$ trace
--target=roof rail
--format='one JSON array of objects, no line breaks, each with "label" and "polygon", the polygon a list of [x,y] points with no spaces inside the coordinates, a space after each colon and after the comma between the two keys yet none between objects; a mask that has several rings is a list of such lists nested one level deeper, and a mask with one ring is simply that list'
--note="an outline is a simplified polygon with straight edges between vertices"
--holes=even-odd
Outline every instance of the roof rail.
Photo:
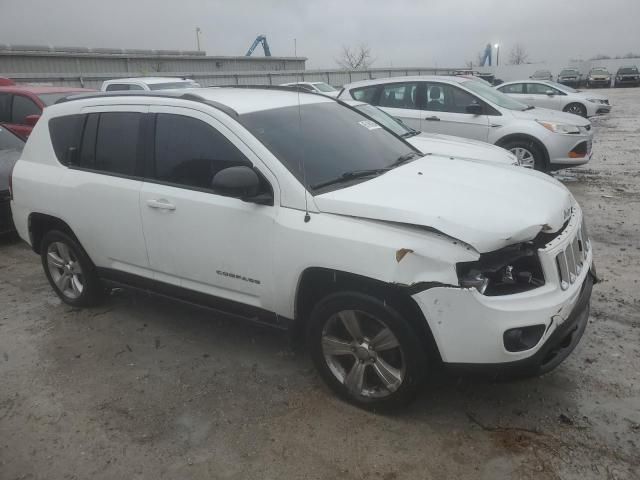
[{"label": "roof rail", "polygon": [[192,92],[187,93],[178,91],[171,92],[155,91],[113,91],[111,92],[99,92],[80,94],[74,94],[58,99],[54,104],[60,104],[80,100],[104,98],[117,97],[145,97],[168,98],[192,101],[205,104],[213,107],[232,117],[238,117],[239,115],[235,110],[225,105],[215,101],[208,100]]}]

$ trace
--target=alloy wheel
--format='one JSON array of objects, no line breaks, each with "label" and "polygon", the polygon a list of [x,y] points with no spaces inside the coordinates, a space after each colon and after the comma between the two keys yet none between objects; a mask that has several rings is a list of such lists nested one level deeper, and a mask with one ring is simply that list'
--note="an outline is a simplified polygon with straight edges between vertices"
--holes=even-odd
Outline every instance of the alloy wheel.
[{"label": "alloy wheel", "polygon": [[580,116],[584,116],[584,112],[582,106],[581,106],[577,104],[572,104],[567,108],[567,112],[573,114]]},{"label": "alloy wheel", "polygon": [[51,278],[61,293],[66,297],[72,300],[79,298],[82,294],[84,290],[84,275],[80,263],[69,246],[62,242],[58,241],[50,244],[47,249],[47,265]]},{"label": "alloy wheel", "polygon": [[510,148],[510,152],[514,154],[517,158],[520,166],[531,169],[535,169],[535,158],[532,152],[526,148],[520,147],[515,147],[511,149]]},{"label": "alloy wheel", "polygon": [[383,321],[368,313],[354,310],[343,310],[330,317],[323,330],[321,342],[324,358],[331,372],[338,381],[346,387],[350,394],[356,397],[383,399],[396,392],[404,380],[406,371],[405,357],[397,337]]}]

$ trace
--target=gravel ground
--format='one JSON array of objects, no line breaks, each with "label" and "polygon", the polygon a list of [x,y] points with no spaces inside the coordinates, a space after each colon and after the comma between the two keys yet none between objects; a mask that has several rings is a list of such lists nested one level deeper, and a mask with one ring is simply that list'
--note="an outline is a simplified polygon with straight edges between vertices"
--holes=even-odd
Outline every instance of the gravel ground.
[{"label": "gravel ground", "polygon": [[559,174],[585,209],[602,283],[594,288],[591,320],[584,338],[573,355],[557,370],[541,378],[511,383],[496,383],[478,378],[437,378],[407,411],[391,416],[373,415],[340,402],[322,385],[306,355],[291,353],[286,335],[217,317],[209,312],[138,294],[119,292],[98,309],[76,310],[61,304],[47,284],[37,256],[15,238],[0,242],[0,479],[321,479],[580,479],[640,479],[640,305],[638,286],[640,255],[640,88],[608,91],[615,108],[612,115],[594,120],[596,135],[594,160],[587,166]]}]

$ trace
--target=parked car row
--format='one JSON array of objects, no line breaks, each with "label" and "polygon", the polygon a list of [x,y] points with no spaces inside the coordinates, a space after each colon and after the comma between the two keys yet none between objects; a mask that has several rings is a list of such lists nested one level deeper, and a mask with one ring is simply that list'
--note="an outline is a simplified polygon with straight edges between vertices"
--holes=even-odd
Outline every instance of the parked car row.
[{"label": "parked car row", "polygon": [[[633,86],[640,86],[640,74],[636,66],[631,65],[620,67],[614,76],[604,67],[594,67],[584,76],[579,69],[572,67],[565,67],[557,76],[557,83],[576,88],[583,86],[590,88],[604,87],[608,88],[612,86],[612,81],[614,87]],[[543,81],[553,81],[553,74],[548,70],[537,70],[529,79]]]},{"label": "parked car row", "polygon": [[[554,369],[574,350],[585,330],[595,275],[591,246],[581,208],[564,185],[543,173],[515,166],[515,157],[486,143],[505,145],[519,160],[541,169],[588,161],[592,133],[588,120],[565,113],[533,109],[474,79],[408,76],[346,85],[338,100],[322,95],[282,89],[211,88],[183,91],[89,93],[65,99],[44,110],[11,174],[12,212],[17,231],[41,258],[46,277],[61,301],[78,308],[98,303],[106,286],[126,286],[158,293],[287,329],[305,340],[320,375],[338,395],[360,406],[376,409],[397,407],[411,400],[435,366],[524,376],[539,375]],[[422,129],[431,133],[450,132],[484,141],[487,146],[419,133]],[[391,119],[375,106],[403,121]]]}]

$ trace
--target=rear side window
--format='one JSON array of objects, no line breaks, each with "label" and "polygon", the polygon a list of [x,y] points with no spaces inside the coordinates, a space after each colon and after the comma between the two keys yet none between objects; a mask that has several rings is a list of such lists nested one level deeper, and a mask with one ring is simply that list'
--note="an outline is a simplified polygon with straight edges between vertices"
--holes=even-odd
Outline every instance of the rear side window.
[{"label": "rear side window", "polygon": [[402,83],[400,84],[387,84],[383,85],[378,105],[382,107],[408,109],[417,109],[419,104],[421,104],[421,100],[418,96],[418,85],[415,83]]},{"label": "rear side window", "polygon": [[133,84],[111,84],[106,87],[106,91],[120,91],[139,90],[143,90],[143,87]]},{"label": "rear side window", "polygon": [[141,143],[140,128],[143,114],[134,112],[109,112],[100,114],[97,124],[97,131],[95,143],[95,169],[114,174],[131,176],[135,175],[138,156],[141,151]]},{"label": "rear side window", "polygon": [[71,115],[67,116],[52,118],[49,122],[49,130],[52,144],[56,155],[59,161],[64,164],[73,163],[77,157],[77,153],[79,148],[85,119],[86,115]]},{"label": "rear side window", "polygon": [[361,101],[367,103],[372,103],[374,100],[376,91],[378,87],[376,86],[369,86],[371,87],[366,87],[354,89],[350,92],[352,97],[356,100]]},{"label": "rear side window", "polygon": [[0,93],[0,122],[9,122],[10,118],[11,95],[7,93]]},{"label": "rear side window", "polygon": [[506,94],[524,94],[524,84],[520,83],[515,84],[507,85],[499,88],[499,90]]},{"label": "rear side window", "polygon": [[11,122],[15,124],[26,124],[25,118],[30,115],[41,115],[42,111],[40,107],[33,102],[30,98],[20,95],[14,95],[12,109]]},{"label": "rear side window", "polygon": [[155,139],[155,179],[194,188],[210,189],[213,176],[220,170],[230,167],[243,165],[252,166],[249,161],[229,140],[207,123],[191,117],[171,114],[158,114],[156,118]]}]

